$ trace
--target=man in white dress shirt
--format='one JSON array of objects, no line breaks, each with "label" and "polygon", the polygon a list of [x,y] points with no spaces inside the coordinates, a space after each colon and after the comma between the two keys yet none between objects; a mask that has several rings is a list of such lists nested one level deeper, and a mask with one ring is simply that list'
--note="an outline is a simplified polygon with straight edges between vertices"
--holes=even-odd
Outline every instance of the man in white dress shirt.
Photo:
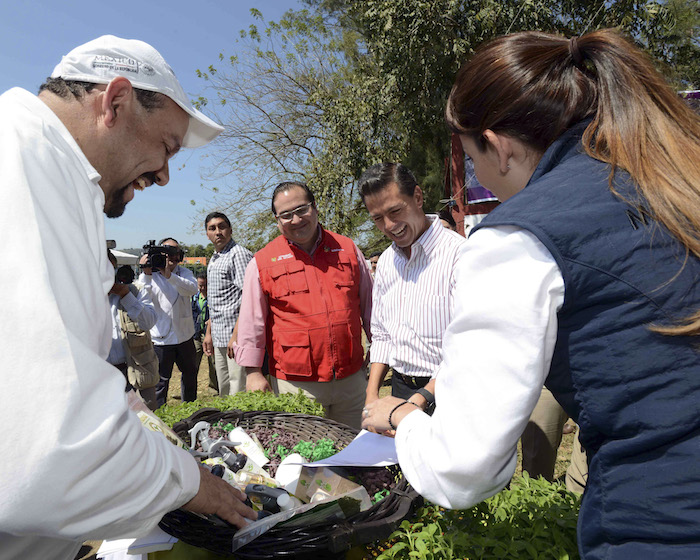
[{"label": "man in white dress shirt", "polygon": [[193,273],[188,269],[179,265],[183,258],[183,253],[177,241],[172,238],[165,238],[157,244],[168,251],[164,267],[154,270],[146,265],[149,255],[142,255],[140,262],[143,271],[139,278],[153,302],[158,317],[150,332],[159,362],[159,371],[160,379],[156,388],[156,402],[158,407],[165,405],[174,363],[181,372],[181,398],[183,402],[195,401],[197,394],[197,370],[196,351],[194,343],[194,324],[192,320],[191,299],[198,291],[198,286]]},{"label": "man in white dress shirt", "polygon": [[379,389],[390,367],[393,368],[392,381],[392,395],[423,406],[432,401],[431,385],[426,387],[442,359],[442,336],[452,316],[455,264],[465,239],[455,232],[444,228],[436,215],[425,215],[423,208],[423,193],[411,171],[400,163],[381,163],[371,167],[364,172],[359,182],[360,193],[371,218],[379,230],[392,240],[392,244],[379,258],[375,275],[371,328],[372,344],[370,355],[371,366],[366,396],[366,404],[379,398]]},{"label": "man in white dress shirt", "polygon": [[0,322],[0,352],[13,358],[11,366],[4,368],[0,408],[6,433],[26,434],[28,419],[41,418],[41,427],[5,448],[0,466],[0,557],[4,560],[44,559],[73,560],[84,540],[142,536],[154,528],[165,513],[180,507],[202,513],[213,513],[239,526],[255,513],[243,504],[241,492],[199,467],[191,455],[167,441],[161,434],[146,430],[128,405],[123,374],[106,361],[111,343],[112,323],[107,295],[114,283],[114,271],[107,258],[103,213],[112,218],[121,215],[135,192],[154,183],[165,185],[169,178],[168,161],[180,146],[198,147],[212,140],[222,128],[193,108],[169,66],[155,49],[144,42],[105,36],[74,49],[61,60],[37,96],[17,87],[0,95],[0,222],[2,230],[0,261],[22,263],[22,283],[10,275],[0,275],[0,289],[23,303],[15,321]]}]

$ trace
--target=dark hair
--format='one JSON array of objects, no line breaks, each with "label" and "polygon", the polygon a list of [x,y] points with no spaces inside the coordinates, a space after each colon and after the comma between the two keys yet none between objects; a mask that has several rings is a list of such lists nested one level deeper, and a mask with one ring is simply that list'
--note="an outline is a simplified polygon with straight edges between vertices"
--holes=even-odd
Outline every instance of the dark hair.
[{"label": "dark hair", "polygon": [[382,252],[380,251],[376,251],[372,253],[369,258],[371,259],[372,258],[381,256]]},{"label": "dark hair", "polygon": [[135,278],[135,274],[131,266],[127,265],[122,265],[117,269],[116,274],[117,281],[127,284],[131,284]]},{"label": "dark hair", "polygon": [[313,194],[309,188],[305,183],[297,182],[283,182],[276,186],[272,194],[271,203],[271,208],[272,212],[276,217],[276,210],[274,205],[277,195],[281,192],[285,192],[290,190],[294,188],[299,188],[305,191],[308,201],[315,206],[315,198]]},{"label": "dark hair", "polygon": [[206,228],[208,224],[212,219],[219,218],[225,221],[228,227],[229,227],[230,229],[231,225],[230,221],[226,215],[220,212],[216,211],[215,211],[208,214],[205,219],[205,228]]},{"label": "dark hair", "polygon": [[[446,107],[446,120],[453,132],[470,136],[482,150],[486,148],[484,133],[487,129],[518,139],[541,154],[568,128],[585,119],[591,119],[583,135],[582,148],[590,156],[610,165],[609,183],[612,193],[615,168],[625,169],[636,183],[646,209],[678,239],[688,251],[700,257],[700,119],[669,86],[645,53],[628,42],[615,30],[603,29],[573,39],[537,32],[522,32],[500,37],[480,47],[471,60],[459,70]],[[665,334],[700,334],[700,309],[683,326],[654,329]]]},{"label": "dark hair", "polygon": [[455,220],[449,207],[445,207],[438,211],[438,215],[439,219],[446,221],[452,228],[456,230],[457,225]]},{"label": "dark hair", "polygon": [[[94,89],[98,84],[87,82],[68,80],[61,78],[53,78],[49,77],[44,84],[39,87],[39,94],[43,91],[48,91],[65,99],[81,99],[88,93]],[[163,107],[165,102],[165,95],[160,93],[137,88],[133,88],[137,99],[142,107],[149,112]]]},{"label": "dark hair", "polygon": [[203,271],[199,272],[196,278],[198,279],[202,279],[207,280],[207,275],[206,271]]},{"label": "dark hair", "polygon": [[366,196],[374,194],[384,189],[391,183],[396,183],[401,194],[412,197],[418,184],[414,175],[407,167],[400,163],[392,163],[386,162],[372,165],[361,176],[358,182],[360,195],[363,201]]},{"label": "dark hair", "polygon": [[177,254],[178,260],[178,262],[182,262],[184,260],[185,252],[182,248],[179,243],[175,238],[171,237],[168,237],[161,239],[158,243],[159,246],[163,246],[164,242],[169,240],[173,241],[177,244],[178,250]]}]

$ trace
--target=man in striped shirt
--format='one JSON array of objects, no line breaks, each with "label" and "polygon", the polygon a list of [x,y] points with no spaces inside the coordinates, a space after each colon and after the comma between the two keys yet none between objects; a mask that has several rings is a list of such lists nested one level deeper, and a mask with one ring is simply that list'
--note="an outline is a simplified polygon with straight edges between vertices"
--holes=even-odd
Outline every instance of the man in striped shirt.
[{"label": "man in striped shirt", "polygon": [[392,381],[392,395],[424,407],[431,396],[429,383],[442,358],[442,336],[453,314],[454,267],[465,239],[455,232],[443,227],[437,216],[424,214],[422,191],[410,170],[400,163],[383,163],[374,165],[365,171],[359,181],[360,194],[371,218],[377,227],[392,241],[392,245],[382,254],[378,262],[375,277],[371,325],[372,343],[370,355],[371,367],[366,396],[366,404],[378,399],[379,389],[390,367],[393,368]]}]

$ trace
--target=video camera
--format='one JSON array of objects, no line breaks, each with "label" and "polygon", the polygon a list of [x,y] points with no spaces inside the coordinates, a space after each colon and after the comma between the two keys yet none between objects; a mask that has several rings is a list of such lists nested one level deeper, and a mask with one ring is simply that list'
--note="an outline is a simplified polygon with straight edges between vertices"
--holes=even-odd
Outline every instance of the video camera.
[{"label": "video camera", "polygon": [[178,262],[182,260],[184,256],[183,252],[180,248],[168,245],[156,245],[155,240],[149,240],[148,244],[143,246],[143,254],[147,256],[147,262],[141,265],[141,268],[150,268],[157,270],[165,268],[168,256],[173,256],[177,258]]}]

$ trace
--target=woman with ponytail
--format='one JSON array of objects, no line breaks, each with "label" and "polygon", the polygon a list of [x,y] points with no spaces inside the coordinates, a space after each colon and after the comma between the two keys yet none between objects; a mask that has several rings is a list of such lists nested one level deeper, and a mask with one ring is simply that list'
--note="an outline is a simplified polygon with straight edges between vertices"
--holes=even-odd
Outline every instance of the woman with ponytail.
[{"label": "woman with ponytail", "polygon": [[[474,229],[459,262],[456,309],[443,341],[443,362],[436,373],[436,409],[432,418],[392,397],[369,404],[363,426],[381,431],[397,425],[396,442],[401,468],[414,487],[429,500],[447,507],[464,509],[498,492],[510,480],[515,468],[517,443],[544,383],[580,427],[580,438],[589,455],[589,477],[579,516],[579,546],[583,559],[700,558],[700,224],[700,120],[670,88],[645,55],[613,30],[602,30],[571,39],[532,31],[503,36],[483,46],[459,72],[445,111],[449,127],[460,135],[466,154],[473,159],[477,179],[504,202]],[[472,298],[487,286],[492,298]]]}]

